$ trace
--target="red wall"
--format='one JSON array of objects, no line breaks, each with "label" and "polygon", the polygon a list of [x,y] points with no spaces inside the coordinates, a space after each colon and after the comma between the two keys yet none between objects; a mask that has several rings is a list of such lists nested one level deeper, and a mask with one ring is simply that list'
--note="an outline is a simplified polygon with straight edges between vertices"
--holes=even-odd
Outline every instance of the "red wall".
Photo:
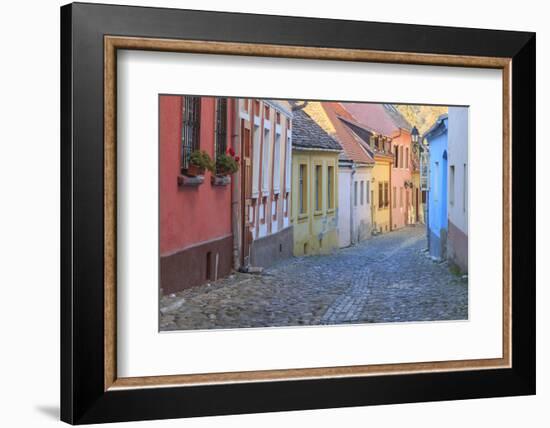
[{"label": "red wall", "polygon": [[[162,95],[160,99],[160,173],[160,248],[161,256],[168,255],[199,243],[231,235],[231,186],[212,186],[210,180],[210,172],[206,171],[204,183],[196,187],[179,187],[177,178],[180,173],[181,143],[182,97]],[[215,118],[215,98],[203,97],[201,103],[200,148],[214,157]],[[228,106],[229,115],[227,134],[229,139],[233,134],[233,102],[229,99]]]}]

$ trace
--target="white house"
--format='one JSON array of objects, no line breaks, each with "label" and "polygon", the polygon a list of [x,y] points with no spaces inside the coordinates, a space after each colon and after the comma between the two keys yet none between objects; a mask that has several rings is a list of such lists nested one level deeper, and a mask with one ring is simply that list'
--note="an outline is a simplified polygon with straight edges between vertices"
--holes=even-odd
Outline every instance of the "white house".
[{"label": "white house", "polygon": [[238,104],[238,120],[236,137],[240,138],[242,161],[241,179],[243,184],[242,212],[238,221],[242,222],[242,233],[241,248],[236,250],[242,254],[242,268],[257,267],[267,267],[279,260],[292,256],[293,248],[292,226],[289,220],[289,206],[291,186],[292,131],[292,113],[290,104],[286,101],[241,98]]},{"label": "white house", "polygon": [[449,107],[448,116],[448,202],[448,226],[447,259],[464,273],[468,273],[468,141],[469,129],[468,118],[469,112],[467,107]]}]

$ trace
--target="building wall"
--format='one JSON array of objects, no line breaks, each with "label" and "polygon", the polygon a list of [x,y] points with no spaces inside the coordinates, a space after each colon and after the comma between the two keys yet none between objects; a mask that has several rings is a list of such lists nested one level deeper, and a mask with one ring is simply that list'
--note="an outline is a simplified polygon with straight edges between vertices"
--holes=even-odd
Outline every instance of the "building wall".
[{"label": "building wall", "polygon": [[403,130],[392,139],[392,152],[396,146],[399,150],[398,164],[392,163],[391,173],[392,191],[392,199],[391,203],[392,217],[392,230],[401,228],[408,224],[412,208],[412,204],[413,198],[412,189],[405,187],[405,182],[409,182],[412,180],[411,163],[411,137],[409,133]]},{"label": "building wall", "polygon": [[[352,198],[354,213],[353,217],[354,223],[353,232],[354,230],[353,242],[356,243],[368,239],[371,233],[371,201],[370,190],[372,186],[371,177],[372,167],[361,166],[357,168],[354,177],[354,185],[351,197]],[[355,182],[357,185],[357,203],[355,203]]]},{"label": "building wall", "polygon": [[[369,238],[371,234],[371,197],[370,193],[371,185],[371,173],[372,167],[363,166],[357,167],[353,173],[351,167],[342,167],[340,164],[339,169],[338,193],[339,197],[338,210],[338,231],[339,247],[346,247]],[[356,200],[356,187],[357,189],[357,203]],[[351,223],[353,220],[353,228]]]},{"label": "building wall", "polygon": [[[391,230],[390,223],[391,185],[391,178],[390,174],[391,160],[375,157],[375,164],[372,170],[371,191],[373,205],[371,205],[372,221],[372,226],[375,231],[379,233],[384,233]],[[380,207],[379,194],[379,183],[388,183],[389,189],[389,201],[388,205]]]},{"label": "building wall", "polygon": [[[249,226],[253,242],[250,247],[250,263],[254,266],[267,267],[280,259],[288,257],[292,252],[293,244],[291,231],[285,230],[291,227],[289,217],[289,206],[291,185],[290,176],[286,170],[291,168],[291,109],[288,102],[247,99],[240,99],[239,104],[239,115],[247,127],[251,128],[252,148],[251,165],[252,171],[253,189],[251,211],[252,222]],[[282,233],[280,237],[275,235]]]},{"label": "building wall", "polygon": [[[213,186],[210,181],[210,172],[206,172],[204,182],[198,186],[192,187],[178,186],[178,177],[181,173],[181,152],[182,96],[161,96],[159,100],[160,104],[160,185],[159,189],[160,201],[160,245],[161,267],[161,287],[165,293],[176,291],[205,282],[207,270],[212,276],[222,277],[231,270],[231,186]],[[200,147],[214,157],[215,99],[204,97],[201,101]],[[232,120],[228,120],[227,136],[233,135]],[[194,264],[186,263],[193,258]],[[213,265],[207,268],[207,262]]]},{"label": "building wall", "polygon": [[[339,199],[338,194],[338,152],[293,149],[292,166],[293,170],[292,177],[292,196],[291,219],[293,225],[294,255],[298,256],[316,254],[327,254],[338,247],[338,231],[337,216]],[[307,170],[306,176],[307,182],[305,195],[307,202],[306,212],[300,213],[298,200],[300,193],[298,189],[299,185],[299,171],[300,165],[305,165]],[[322,188],[322,205],[321,210],[315,212],[315,188],[314,169],[316,165],[320,165],[323,171]],[[334,170],[333,176],[334,182],[334,208],[328,208],[327,197],[327,178],[328,166],[332,166]]]},{"label": "building wall", "polygon": [[339,166],[338,179],[338,233],[339,247],[343,248],[351,245],[351,225],[350,221],[351,215],[352,193],[351,187],[352,185],[352,171],[351,167],[345,167]]},{"label": "building wall", "polygon": [[447,258],[463,272],[467,272],[468,256],[468,140],[469,127],[468,122],[468,107],[449,107],[448,116],[449,120],[448,141],[448,166],[449,170],[448,183],[448,212],[449,228],[447,248]]},{"label": "building wall", "polygon": [[[442,258],[446,258],[446,247],[448,227],[447,212],[447,176],[448,164],[447,131],[428,141],[430,153],[429,194],[429,238],[430,254],[435,257]],[[449,120],[445,119],[445,126]]]}]

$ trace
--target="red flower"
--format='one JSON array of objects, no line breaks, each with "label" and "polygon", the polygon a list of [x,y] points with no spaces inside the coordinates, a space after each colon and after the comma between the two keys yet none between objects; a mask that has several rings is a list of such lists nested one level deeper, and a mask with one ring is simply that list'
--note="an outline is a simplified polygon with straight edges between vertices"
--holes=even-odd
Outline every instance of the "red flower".
[{"label": "red flower", "polygon": [[228,150],[228,152],[231,156],[235,156],[235,152],[233,148],[230,147]]},{"label": "red flower", "polygon": [[237,156],[234,158],[236,162],[239,162],[240,159],[239,156]]}]

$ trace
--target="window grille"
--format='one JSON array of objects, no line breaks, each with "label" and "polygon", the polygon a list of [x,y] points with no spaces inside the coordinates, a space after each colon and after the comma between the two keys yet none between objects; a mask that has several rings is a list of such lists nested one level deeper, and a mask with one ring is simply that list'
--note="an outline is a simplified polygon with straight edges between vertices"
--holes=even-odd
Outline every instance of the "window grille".
[{"label": "window grille", "polygon": [[216,156],[219,156],[225,154],[227,149],[227,98],[217,98],[216,115]]},{"label": "window grille", "polygon": [[182,162],[182,170],[186,170],[189,166],[189,160],[192,152],[200,148],[200,143],[199,139],[200,131],[200,97],[186,96],[183,97],[182,126],[182,148],[181,152]]}]

